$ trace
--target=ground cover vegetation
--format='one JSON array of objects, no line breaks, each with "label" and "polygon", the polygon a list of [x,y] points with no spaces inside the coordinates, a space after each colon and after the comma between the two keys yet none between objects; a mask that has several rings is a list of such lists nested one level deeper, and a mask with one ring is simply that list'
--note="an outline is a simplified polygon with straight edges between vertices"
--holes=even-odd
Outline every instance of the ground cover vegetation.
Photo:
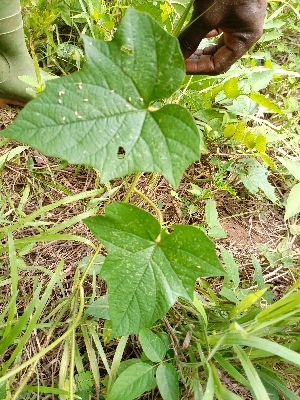
[{"label": "ground cover vegetation", "polygon": [[10,108],[1,111],[1,164],[0,399],[165,399],[258,399],[300,399],[299,306],[300,163],[299,144],[299,31],[300,7],[298,1],[269,1],[264,36],[229,72],[217,77],[185,76],[183,63],[175,36],[188,18],[189,1],[22,0],[25,31],[33,58],[46,70],[61,77],[45,84],[38,72],[36,81],[23,76],[37,97],[21,111]]}]

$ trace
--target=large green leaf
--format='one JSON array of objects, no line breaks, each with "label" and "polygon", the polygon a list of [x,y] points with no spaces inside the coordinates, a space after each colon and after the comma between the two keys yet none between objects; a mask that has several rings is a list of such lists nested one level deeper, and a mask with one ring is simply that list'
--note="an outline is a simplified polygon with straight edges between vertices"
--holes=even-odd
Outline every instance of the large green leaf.
[{"label": "large green leaf", "polygon": [[119,375],[112,387],[112,389],[108,395],[106,399],[109,400],[131,400],[136,398],[146,391],[150,390],[155,387],[154,370],[154,366],[140,362],[139,362],[132,365]]},{"label": "large green leaf", "polygon": [[167,349],[163,341],[155,334],[149,329],[143,329],[139,334],[139,340],[143,350],[145,354],[148,358],[150,360],[153,362],[158,362],[162,361],[166,353]]},{"label": "large green leaf", "polygon": [[178,374],[175,368],[169,363],[163,363],[158,366],[156,373],[156,378],[158,387],[161,395],[164,400],[179,400],[179,391]]},{"label": "large green leaf", "polygon": [[109,313],[112,323],[114,335],[125,335],[131,333],[139,333],[141,329],[149,327],[158,319],[163,317],[179,296],[189,300],[193,299],[193,292],[195,281],[200,276],[221,276],[225,273],[216,255],[214,245],[201,230],[191,226],[174,225],[170,234],[166,229],[162,230],[157,220],[150,214],[130,204],[114,203],[107,207],[105,216],[99,216],[88,218],[85,222],[92,232],[107,248],[108,254],[101,270],[101,276],[107,281],[108,290]]},{"label": "large green leaf", "polygon": [[159,109],[152,105],[154,101],[170,96],[181,84],[184,78],[184,64],[177,40],[162,29],[149,15],[128,9],[113,40],[109,42],[99,41],[85,36],[83,37],[87,62],[80,71],[68,76],[48,82],[45,91],[23,109],[16,120],[4,132],[4,136],[29,144],[49,156],[56,156],[75,164],[87,164],[99,169],[102,182],[138,171],[153,171],[162,173],[173,186],[177,186],[183,172],[188,165],[199,158],[199,135],[193,119],[186,109],[178,105],[167,105]]}]

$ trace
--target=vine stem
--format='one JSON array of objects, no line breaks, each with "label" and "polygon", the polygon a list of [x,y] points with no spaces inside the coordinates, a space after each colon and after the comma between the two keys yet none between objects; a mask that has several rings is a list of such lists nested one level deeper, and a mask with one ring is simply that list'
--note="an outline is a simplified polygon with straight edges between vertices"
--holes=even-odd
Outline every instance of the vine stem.
[{"label": "vine stem", "polygon": [[151,201],[145,194],[141,192],[136,188],[134,188],[133,191],[149,204],[155,211],[157,213],[159,222],[161,227],[163,226],[163,217],[161,212],[154,202]]},{"label": "vine stem", "polygon": [[127,203],[132,193],[135,189],[135,187],[141,175],[141,173],[137,172],[139,173],[136,173],[129,189],[123,201],[125,203]]}]

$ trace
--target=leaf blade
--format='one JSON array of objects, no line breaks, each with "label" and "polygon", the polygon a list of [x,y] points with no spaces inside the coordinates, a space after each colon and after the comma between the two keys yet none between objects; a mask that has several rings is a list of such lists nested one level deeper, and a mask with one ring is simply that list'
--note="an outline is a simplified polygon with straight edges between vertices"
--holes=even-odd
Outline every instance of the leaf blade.
[{"label": "leaf blade", "polygon": [[140,362],[134,364],[129,367],[123,372],[118,377],[113,385],[111,390],[107,397],[107,400],[130,400],[134,399],[139,396],[146,391],[151,389],[155,385],[154,374],[154,370],[153,366],[145,363]]},{"label": "leaf blade", "polygon": [[118,336],[133,333],[138,334],[141,329],[150,327],[158,319],[163,317],[179,296],[191,301],[193,295],[194,283],[199,276],[223,276],[225,272],[217,257],[214,244],[210,241],[202,231],[194,227],[175,225],[171,234],[165,230],[161,231],[158,221],[150,214],[130,204],[114,203],[107,207],[105,216],[92,217],[84,221],[97,238],[107,247],[108,254],[101,270],[101,276],[107,281],[108,291],[109,315],[112,321],[114,335]]},{"label": "leaf blade", "polygon": [[173,365],[168,363],[164,363],[159,365],[156,372],[156,379],[159,390],[161,395],[164,400],[179,400],[179,391],[178,374]]},{"label": "leaf blade", "polygon": [[[168,34],[148,15],[129,8],[111,42],[103,42],[84,36],[83,38],[87,60],[82,69],[68,76],[47,82],[45,91],[27,105],[13,124],[5,130],[4,135],[29,144],[49,156],[56,156],[75,164],[86,164],[94,167],[101,172],[101,181],[103,182],[135,172],[144,171],[162,173],[173,186],[177,186],[183,172],[188,165],[199,158],[199,146],[200,140],[197,128],[193,119],[186,109],[178,105],[167,105],[159,110],[153,111],[152,103],[158,99],[168,97],[179,88],[184,78],[184,64],[177,39]],[[119,149],[123,150],[123,159],[119,157]],[[173,129],[174,123],[178,129]]]},{"label": "leaf blade", "polygon": [[146,355],[150,361],[154,362],[158,362],[162,361],[166,353],[166,348],[162,340],[149,329],[143,329],[139,334],[139,340],[143,350]]}]

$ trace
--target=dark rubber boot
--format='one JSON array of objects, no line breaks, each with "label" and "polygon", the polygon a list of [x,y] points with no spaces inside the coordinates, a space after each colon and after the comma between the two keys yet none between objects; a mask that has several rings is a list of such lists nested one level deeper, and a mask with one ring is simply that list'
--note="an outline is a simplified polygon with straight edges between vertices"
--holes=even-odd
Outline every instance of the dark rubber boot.
[{"label": "dark rubber boot", "polygon": [[18,79],[18,76],[24,75],[28,75],[35,78],[36,76],[33,61],[28,52],[25,42],[21,13],[20,0],[0,0],[1,3],[0,8],[0,107],[9,104],[19,105],[22,106],[33,98],[26,92],[27,84]]}]

